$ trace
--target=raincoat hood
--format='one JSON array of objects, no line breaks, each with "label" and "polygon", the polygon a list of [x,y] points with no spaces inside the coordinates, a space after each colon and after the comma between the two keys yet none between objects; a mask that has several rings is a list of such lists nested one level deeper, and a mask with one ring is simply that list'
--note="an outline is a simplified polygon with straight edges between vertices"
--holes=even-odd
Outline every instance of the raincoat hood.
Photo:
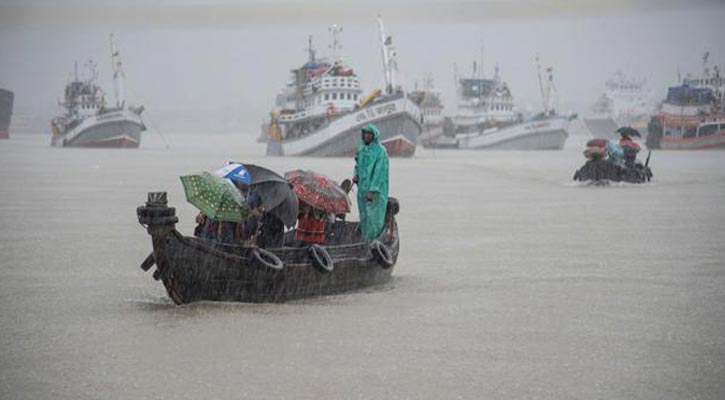
[{"label": "raincoat hood", "polygon": [[373,139],[371,143],[375,143],[379,142],[380,134],[380,133],[375,125],[371,123],[366,125],[362,128],[361,135],[361,139],[364,145],[366,145],[364,139],[364,133],[367,131],[372,132],[373,136]]}]

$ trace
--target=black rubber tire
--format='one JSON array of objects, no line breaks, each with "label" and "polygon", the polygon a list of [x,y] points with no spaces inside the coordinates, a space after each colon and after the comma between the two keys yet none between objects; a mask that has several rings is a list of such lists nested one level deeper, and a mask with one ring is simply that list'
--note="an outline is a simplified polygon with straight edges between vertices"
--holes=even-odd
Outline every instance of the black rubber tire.
[{"label": "black rubber tire", "polygon": [[256,248],[251,251],[251,256],[253,260],[257,265],[267,268],[275,270],[280,271],[284,268],[284,264],[278,256],[271,252],[262,248]]},{"label": "black rubber tire", "polygon": [[383,269],[388,269],[392,267],[394,263],[394,260],[390,248],[386,245],[378,240],[371,241],[370,247],[374,258]]},{"label": "black rubber tire", "polygon": [[174,216],[165,216],[163,217],[139,217],[139,223],[146,225],[167,225],[176,224],[178,221],[178,217]]},{"label": "black rubber tire", "polygon": [[317,244],[313,244],[308,247],[308,254],[311,260],[312,264],[319,272],[324,274],[331,273],[334,269],[334,263],[332,259],[327,250],[323,247]]},{"label": "black rubber tire", "polygon": [[175,207],[148,207],[142,206],[137,208],[137,215],[140,217],[162,217],[175,216]]}]

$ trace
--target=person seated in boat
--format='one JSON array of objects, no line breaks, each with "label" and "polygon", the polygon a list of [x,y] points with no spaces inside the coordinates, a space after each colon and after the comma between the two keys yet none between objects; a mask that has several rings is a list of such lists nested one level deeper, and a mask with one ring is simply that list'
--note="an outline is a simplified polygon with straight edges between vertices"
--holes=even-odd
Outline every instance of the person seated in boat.
[{"label": "person seated in boat", "polygon": [[284,222],[270,212],[264,212],[261,218],[259,230],[256,239],[256,243],[259,247],[266,248],[271,248],[282,247],[284,236]]},{"label": "person seated in boat", "polygon": [[616,141],[610,140],[606,142],[605,152],[607,156],[607,159],[611,164],[619,166],[623,166],[624,152],[623,148]]},{"label": "person seated in boat", "polygon": [[300,201],[299,207],[297,227],[295,233],[295,241],[299,242],[301,245],[310,244],[323,244],[325,241],[325,216],[323,212],[312,207],[307,203]]},{"label": "person seated in boat", "polygon": [[218,223],[214,221],[209,218],[203,213],[199,212],[195,219],[197,225],[194,231],[194,236],[201,239],[214,240],[216,239],[218,230]]},{"label": "person seated in boat", "polygon": [[232,181],[242,195],[249,208],[249,213],[241,222],[235,223],[221,223],[228,224],[224,230],[224,235],[220,234],[222,241],[228,240],[234,243],[240,243],[245,246],[256,246],[262,222],[266,213],[259,195],[253,190],[252,186],[243,181]]},{"label": "person seated in boat", "polygon": [[625,132],[620,132],[621,137],[619,143],[623,150],[623,155],[624,163],[627,168],[634,168],[635,166],[637,154],[641,149],[639,145]]}]

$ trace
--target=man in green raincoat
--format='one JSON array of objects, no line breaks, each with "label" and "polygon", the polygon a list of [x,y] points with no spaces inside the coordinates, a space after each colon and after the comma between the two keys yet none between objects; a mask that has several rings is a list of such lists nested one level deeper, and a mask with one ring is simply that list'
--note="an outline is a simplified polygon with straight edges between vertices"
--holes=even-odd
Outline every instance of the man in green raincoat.
[{"label": "man in green raincoat", "polygon": [[357,202],[360,215],[360,225],[365,240],[373,240],[380,234],[383,228],[388,197],[389,164],[386,149],[379,143],[380,133],[374,124],[368,124],[362,128],[362,144],[357,150],[353,180],[358,186]]}]

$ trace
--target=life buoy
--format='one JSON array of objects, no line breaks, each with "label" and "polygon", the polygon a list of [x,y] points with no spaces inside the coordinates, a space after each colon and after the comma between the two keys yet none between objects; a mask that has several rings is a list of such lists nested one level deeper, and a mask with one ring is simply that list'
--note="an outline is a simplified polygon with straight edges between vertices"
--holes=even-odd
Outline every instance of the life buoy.
[{"label": "life buoy", "polygon": [[375,240],[371,242],[370,246],[373,257],[383,269],[389,269],[394,263],[392,253],[389,247],[383,243],[378,240]]},{"label": "life buoy", "polygon": [[281,270],[284,268],[284,264],[278,256],[271,252],[267,250],[260,248],[256,248],[252,250],[251,255],[254,262],[261,266],[275,270]]},{"label": "life buoy", "polygon": [[317,244],[313,244],[308,247],[308,254],[311,260],[313,266],[321,273],[326,274],[332,272],[334,269],[334,263],[331,257],[325,248]]}]

